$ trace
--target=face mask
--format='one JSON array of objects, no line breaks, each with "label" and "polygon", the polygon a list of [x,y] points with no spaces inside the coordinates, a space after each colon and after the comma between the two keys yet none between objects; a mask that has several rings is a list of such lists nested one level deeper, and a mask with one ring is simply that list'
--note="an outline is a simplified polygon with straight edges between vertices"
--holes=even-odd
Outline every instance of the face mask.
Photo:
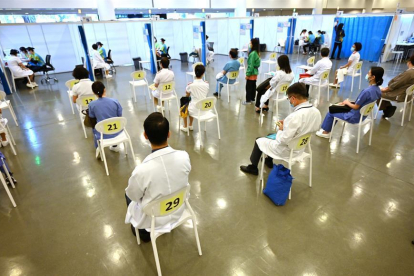
[{"label": "face mask", "polygon": [[355,48],[353,47],[351,47],[351,51],[354,52],[355,50]]},{"label": "face mask", "polygon": [[369,76],[370,75],[366,74],[365,78],[368,83],[369,81]]},{"label": "face mask", "polygon": [[295,106],[291,103],[290,104],[290,105],[293,109]]}]

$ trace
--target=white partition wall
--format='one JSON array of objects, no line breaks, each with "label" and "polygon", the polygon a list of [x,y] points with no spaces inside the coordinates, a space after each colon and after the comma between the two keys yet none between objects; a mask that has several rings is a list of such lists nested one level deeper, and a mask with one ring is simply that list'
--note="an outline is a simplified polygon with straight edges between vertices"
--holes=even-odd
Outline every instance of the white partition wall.
[{"label": "white partition wall", "polygon": [[335,15],[314,15],[310,16],[298,16],[296,23],[295,36],[294,34],[295,39],[298,39],[300,34],[303,29],[305,29],[308,31],[312,31],[315,36],[318,30],[324,31],[326,32],[325,37],[325,42],[327,42],[330,46],[333,32]]},{"label": "white partition wall", "polygon": [[267,48],[267,51],[273,51],[275,46],[276,46],[280,43],[282,45],[284,44],[287,38],[288,26],[289,19],[292,18],[289,16],[280,16],[276,17],[260,17],[254,19],[254,37],[259,37],[261,44],[266,44]]}]

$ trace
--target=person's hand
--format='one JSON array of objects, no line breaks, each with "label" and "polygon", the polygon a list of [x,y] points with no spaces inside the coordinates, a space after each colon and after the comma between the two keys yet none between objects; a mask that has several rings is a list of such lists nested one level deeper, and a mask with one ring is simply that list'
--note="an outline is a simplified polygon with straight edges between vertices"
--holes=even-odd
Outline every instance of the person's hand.
[{"label": "person's hand", "polygon": [[346,105],[351,104],[351,102],[347,99],[342,102],[345,106]]},{"label": "person's hand", "polygon": [[245,77],[246,81],[248,78],[246,75]]},{"label": "person's hand", "polygon": [[388,87],[382,87],[380,88],[381,92],[384,92],[388,90]]},{"label": "person's hand", "polygon": [[278,125],[279,129],[279,130],[283,130],[283,120],[281,120],[276,123]]}]

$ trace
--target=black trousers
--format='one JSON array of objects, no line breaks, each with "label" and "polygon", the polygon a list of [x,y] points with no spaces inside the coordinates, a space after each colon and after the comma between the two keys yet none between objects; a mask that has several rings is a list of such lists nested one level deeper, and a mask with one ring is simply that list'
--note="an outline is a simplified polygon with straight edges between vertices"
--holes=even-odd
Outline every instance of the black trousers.
[{"label": "black trousers", "polygon": [[342,46],[342,42],[338,43],[339,42],[335,42],[334,45],[334,46],[333,50],[331,54],[331,58],[334,58],[335,52],[338,47],[338,49],[337,58],[341,58],[340,57]]},{"label": "black trousers", "polygon": [[246,102],[255,101],[256,85],[256,80],[246,80]]},{"label": "black trousers", "polygon": [[[259,108],[260,108],[260,103],[261,97],[265,94],[267,90],[262,90],[257,92],[256,102],[255,106]],[[269,105],[269,100],[268,100],[264,103],[267,105]]]},{"label": "black trousers", "polygon": [[[259,147],[257,143],[257,139],[261,138],[259,137],[258,137],[255,142],[255,144],[250,157],[251,164],[257,167],[260,161],[262,154],[262,152]],[[270,157],[265,158],[268,159],[272,160],[272,158]]]},{"label": "black trousers", "polygon": [[307,50],[305,49],[309,49],[309,51],[312,51],[312,48],[315,52],[315,45],[313,44],[307,44],[303,46],[303,49],[306,54]]}]

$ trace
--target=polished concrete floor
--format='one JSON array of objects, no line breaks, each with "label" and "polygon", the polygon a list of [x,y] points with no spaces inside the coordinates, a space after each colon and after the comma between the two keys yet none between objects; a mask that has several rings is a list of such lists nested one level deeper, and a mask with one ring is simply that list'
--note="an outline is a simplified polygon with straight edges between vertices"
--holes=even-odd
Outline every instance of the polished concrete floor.
[{"label": "polished concrete floor", "polygon": [[[266,116],[264,124],[260,128],[254,106],[242,106],[238,97],[244,93],[244,80],[237,91],[231,92],[230,104],[224,96],[216,106],[220,116],[221,140],[218,139],[216,124],[208,123],[206,132],[201,135],[205,147],[201,148],[197,127],[189,137],[179,130],[178,115],[174,105],[169,116],[172,134],[169,145],[177,149],[186,150],[191,157],[192,169],[190,176],[191,196],[190,202],[196,212],[203,255],[199,257],[190,223],[157,240],[163,275],[403,275],[414,275],[414,246],[410,243],[414,236],[414,122],[407,122],[401,127],[401,103],[395,116],[388,120],[378,118],[375,122],[372,145],[368,147],[368,134],[362,138],[360,152],[356,154],[356,127],[346,128],[343,139],[339,140],[339,127],[331,143],[319,137],[312,138],[313,158],[313,188],[308,187],[308,162],[297,164],[293,168],[292,200],[282,207],[275,206],[261,191],[258,178],[240,172],[239,166],[248,162],[255,138],[272,131],[272,115]],[[119,100],[124,109],[124,115],[128,120],[127,128],[132,137],[135,156],[107,151],[110,176],[106,176],[103,162],[95,159],[92,137],[84,138],[79,118],[71,113],[64,82],[71,78],[70,73],[58,74],[59,82],[30,91],[20,84],[18,93],[8,96],[14,106],[20,124],[17,128],[11,120],[10,127],[16,141],[18,155],[14,157],[9,146],[1,149],[19,182],[12,192],[18,207],[13,208],[3,188],[0,189],[0,275],[157,275],[151,243],[138,246],[129,226],[123,223],[126,210],[124,192],[129,177],[135,165],[140,163],[150,152],[149,145],[142,136],[144,119],[153,109],[143,91],[139,94],[137,104],[132,101],[128,83],[133,67],[120,67],[113,79],[104,80],[109,96]],[[185,73],[191,66],[173,60],[172,69],[176,75],[178,96],[183,96],[186,83]],[[356,84],[351,95],[349,78],[341,90],[329,90],[331,103],[348,98],[355,99],[359,90]],[[215,88],[215,77],[228,59],[224,56],[216,56],[216,60],[207,70],[211,96]],[[397,65],[389,63],[381,65],[386,69],[386,82],[405,69],[405,64]],[[328,107],[327,93],[323,91],[318,107],[324,117]],[[306,62],[306,56],[290,56],[293,67]],[[281,119],[288,114],[288,103],[281,105]],[[364,62],[363,73],[376,64]],[[334,61],[334,69],[347,61]],[[5,109],[4,116],[11,119],[10,113]],[[363,79],[362,89],[368,84]],[[315,102],[315,91],[311,100]]]}]

